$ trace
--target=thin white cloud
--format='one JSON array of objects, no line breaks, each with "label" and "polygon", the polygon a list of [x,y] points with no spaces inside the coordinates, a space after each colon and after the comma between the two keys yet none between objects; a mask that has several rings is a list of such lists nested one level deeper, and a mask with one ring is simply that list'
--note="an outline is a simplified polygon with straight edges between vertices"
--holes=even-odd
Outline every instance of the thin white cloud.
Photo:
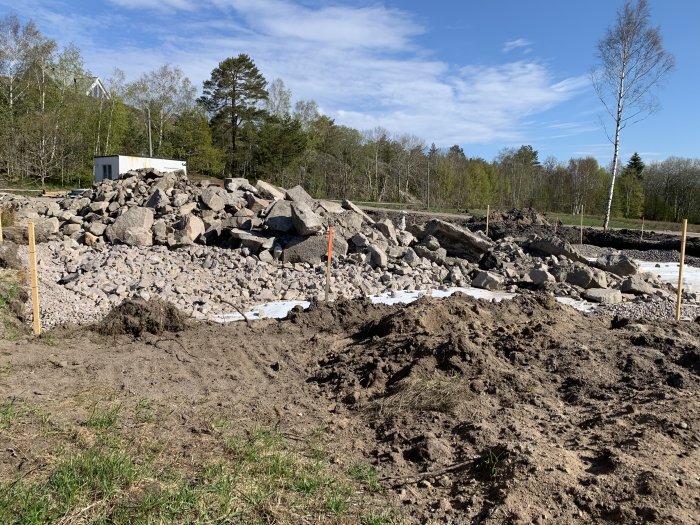
[{"label": "thin white cloud", "polygon": [[[91,30],[74,27],[73,39],[83,50],[88,66],[105,76],[117,65],[132,79],[165,63],[179,64],[197,86],[209,76],[211,71],[225,57],[246,53],[252,57],[267,79],[281,77],[297,99],[314,99],[336,122],[363,130],[381,126],[395,133],[411,133],[442,146],[526,140],[533,117],[570,99],[590,87],[587,75],[558,79],[546,63],[533,60],[476,66],[450,64],[435,58],[431,51],[420,47],[415,38],[426,30],[409,12],[376,4],[360,7],[341,4],[297,3],[291,0],[111,0],[123,17],[132,20],[129,34],[120,36],[118,26],[110,29],[122,38],[98,39]],[[45,14],[57,11],[49,1],[31,0]],[[158,22],[171,19],[179,10],[184,12],[182,23],[175,27]],[[523,49],[531,44],[523,38],[511,42],[511,49]],[[40,25],[40,29],[51,36],[54,29]],[[149,16],[132,17],[137,10]]]},{"label": "thin white cloud", "polygon": [[519,39],[510,40],[503,43],[502,50],[503,53],[508,53],[515,50],[520,49],[525,53],[530,52],[532,47],[532,42],[524,38],[517,38]]}]

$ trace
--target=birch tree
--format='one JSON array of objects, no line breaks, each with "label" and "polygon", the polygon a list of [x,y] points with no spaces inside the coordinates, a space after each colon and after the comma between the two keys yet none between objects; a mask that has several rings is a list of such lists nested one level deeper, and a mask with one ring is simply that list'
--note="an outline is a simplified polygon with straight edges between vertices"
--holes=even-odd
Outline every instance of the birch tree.
[{"label": "birch tree", "polygon": [[622,129],[648,116],[658,108],[656,89],[659,84],[674,66],[674,57],[664,49],[660,29],[650,26],[650,11],[647,0],[627,1],[618,13],[615,23],[609,28],[598,44],[599,67],[592,72],[591,77],[594,89],[614,124],[614,134],[608,137],[613,145],[613,155],[611,179],[608,193],[604,224],[604,229],[608,227],[610,218],[616,177],[618,173],[620,137]]}]

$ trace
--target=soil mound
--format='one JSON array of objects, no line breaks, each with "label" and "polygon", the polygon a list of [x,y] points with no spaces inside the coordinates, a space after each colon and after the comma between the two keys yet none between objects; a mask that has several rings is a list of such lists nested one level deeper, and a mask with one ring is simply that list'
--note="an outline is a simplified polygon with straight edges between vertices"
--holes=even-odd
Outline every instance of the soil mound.
[{"label": "soil mound", "polygon": [[97,325],[97,332],[103,335],[130,335],[134,337],[139,337],[145,332],[156,335],[160,335],[164,332],[176,332],[183,331],[186,327],[186,318],[175,306],[168,302],[157,299],[146,301],[138,299],[135,300],[127,300],[109,312],[105,318]]},{"label": "soil mound", "polygon": [[410,522],[447,522],[456,515],[463,517],[453,523],[604,523],[693,523],[700,508],[695,492],[698,486],[691,473],[700,467],[693,451],[697,446],[697,431],[689,414],[699,406],[692,399],[699,389],[700,328],[694,323],[611,323],[611,318],[584,315],[541,293],[498,303],[489,303],[458,295],[442,300],[426,298],[387,313],[355,334],[348,345],[326,353],[311,381],[318,382],[322,392],[364,417],[375,438],[366,451],[384,475],[383,481],[396,490],[411,515]]}]

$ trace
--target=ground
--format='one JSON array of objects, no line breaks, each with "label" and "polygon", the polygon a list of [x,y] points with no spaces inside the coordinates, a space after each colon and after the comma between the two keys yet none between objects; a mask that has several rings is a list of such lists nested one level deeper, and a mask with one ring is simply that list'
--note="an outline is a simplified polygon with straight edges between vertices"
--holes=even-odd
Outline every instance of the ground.
[{"label": "ground", "polygon": [[293,311],[286,320],[219,325],[182,319],[161,304],[132,304],[98,326],[57,328],[36,339],[6,318],[0,349],[0,517],[2,523],[577,523],[699,523],[700,513],[700,322],[632,321],[578,312],[541,293],[492,304],[459,295],[443,300],[425,298],[407,306],[377,306],[361,301],[315,304],[307,311]]}]

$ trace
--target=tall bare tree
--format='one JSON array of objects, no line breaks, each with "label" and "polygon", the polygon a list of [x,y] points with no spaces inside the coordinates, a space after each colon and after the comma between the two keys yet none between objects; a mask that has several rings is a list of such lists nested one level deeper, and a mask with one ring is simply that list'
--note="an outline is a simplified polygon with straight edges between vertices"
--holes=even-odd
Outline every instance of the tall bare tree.
[{"label": "tall bare tree", "polygon": [[647,0],[626,1],[622,9],[618,11],[616,20],[598,44],[599,67],[592,72],[591,77],[595,91],[615,124],[614,137],[608,136],[614,147],[611,180],[608,195],[604,225],[608,229],[619,160],[620,133],[623,128],[646,117],[658,108],[655,89],[667,74],[674,66],[674,57],[664,49],[660,29],[650,26],[650,11]]}]

